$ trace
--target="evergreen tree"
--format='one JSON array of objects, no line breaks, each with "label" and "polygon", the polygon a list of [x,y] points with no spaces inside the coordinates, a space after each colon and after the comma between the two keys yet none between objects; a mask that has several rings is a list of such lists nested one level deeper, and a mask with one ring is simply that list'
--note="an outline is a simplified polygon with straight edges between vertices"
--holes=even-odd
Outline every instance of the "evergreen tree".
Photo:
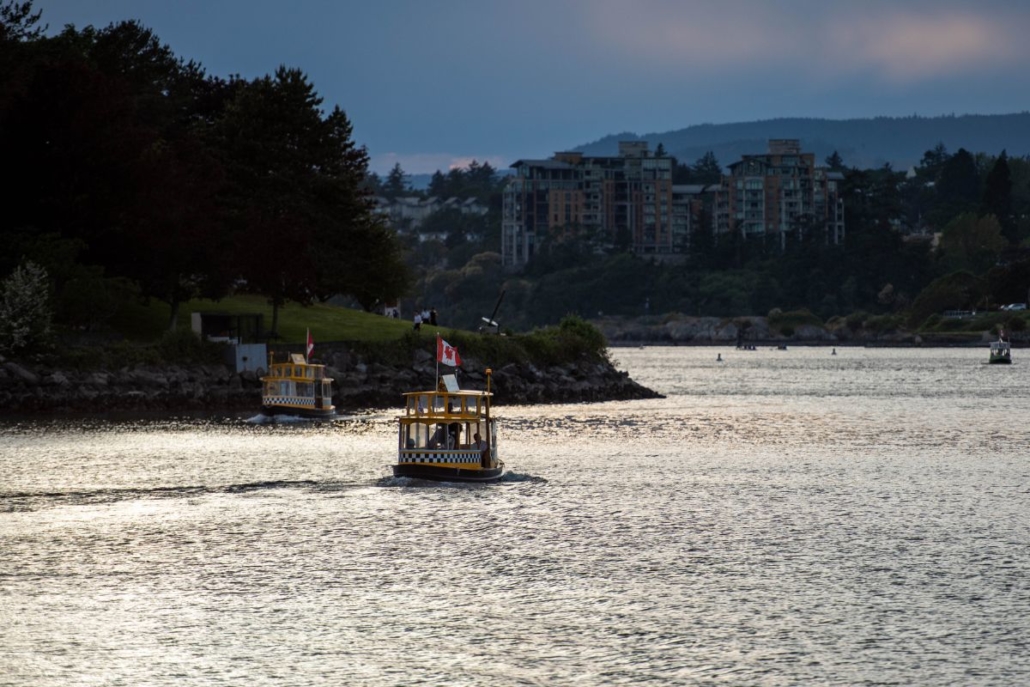
[{"label": "evergreen tree", "polygon": [[406,180],[407,176],[404,172],[399,162],[394,165],[388,174],[383,187],[383,192],[388,198],[395,199],[404,195],[409,192],[409,187]]},{"label": "evergreen tree", "polygon": [[692,170],[693,172],[694,183],[705,184],[714,184],[719,182],[722,177],[722,167],[718,162],[713,152],[708,151],[695,163]]},{"label": "evergreen tree", "polygon": [[962,147],[941,166],[935,185],[936,202],[930,219],[938,226],[943,226],[959,215],[966,213],[975,213],[978,209],[981,196],[980,187],[980,177],[974,156]]},{"label": "evergreen tree", "polygon": [[845,167],[843,160],[837,151],[835,150],[830,156],[825,159],[825,164],[831,171],[843,171]]},{"label": "evergreen tree", "polygon": [[440,170],[436,170],[432,176],[428,188],[428,192],[429,196],[442,197],[446,195],[446,186],[447,182],[446,178]]},{"label": "evergreen tree", "polygon": [[994,215],[1001,225],[1003,233],[1012,244],[1016,242],[1016,227],[1012,213],[1012,180],[1006,152],[1002,151],[987,174],[983,196],[981,201],[980,210],[980,215]]}]

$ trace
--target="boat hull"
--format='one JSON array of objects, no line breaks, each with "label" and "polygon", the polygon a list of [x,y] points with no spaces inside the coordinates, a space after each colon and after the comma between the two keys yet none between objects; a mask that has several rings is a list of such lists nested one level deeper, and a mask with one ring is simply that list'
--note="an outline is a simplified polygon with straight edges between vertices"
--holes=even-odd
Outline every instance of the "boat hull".
[{"label": "boat hull", "polygon": [[401,463],[393,466],[393,472],[395,477],[407,477],[437,481],[462,482],[490,482],[498,480],[502,477],[504,468],[503,464],[493,468],[479,468],[475,469],[421,464]]},{"label": "boat hull", "polygon": [[261,414],[269,417],[280,416],[288,416],[312,419],[329,419],[336,416],[336,411],[335,406],[320,409],[269,405],[263,405],[261,409]]},{"label": "boat hull", "polygon": [[989,364],[1011,364],[1011,358],[992,358],[989,360]]}]

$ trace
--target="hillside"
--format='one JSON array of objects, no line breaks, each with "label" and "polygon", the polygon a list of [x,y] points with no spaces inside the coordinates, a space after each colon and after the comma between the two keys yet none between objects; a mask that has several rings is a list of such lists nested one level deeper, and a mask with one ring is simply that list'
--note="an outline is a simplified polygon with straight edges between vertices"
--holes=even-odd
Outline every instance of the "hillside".
[{"label": "hillside", "polygon": [[618,141],[647,140],[653,151],[660,142],[669,154],[686,164],[692,163],[711,150],[722,165],[738,160],[743,154],[765,153],[768,138],[796,138],[801,140],[803,151],[813,152],[820,161],[837,151],[847,166],[864,169],[881,167],[886,163],[899,170],[907,169],[919,163],[924,153],[941,143],[952,153],[963,147],[974,154],[980,152],[996,155],[1005,149],[1010,157],[1030,155],[1030,111],[1015,114],[893,118],[887,117],[841,120],[805,118],[785,118],[751,122],[697,125],[678,130],[640,135],[626,132],[607,136],[597,141],[572,148],[590,155],[616,155]]}]

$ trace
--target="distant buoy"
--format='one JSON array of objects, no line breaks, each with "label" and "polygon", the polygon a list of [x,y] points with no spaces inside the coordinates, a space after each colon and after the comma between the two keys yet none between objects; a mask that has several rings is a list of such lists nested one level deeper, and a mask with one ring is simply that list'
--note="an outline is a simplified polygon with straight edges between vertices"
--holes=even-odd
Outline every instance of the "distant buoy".
[{"label": "distant buoy", "polygon": [[719,354],[717,354],[717,362],[722,362],[721,353]]},{"label": "distant buoy", "polygon": [[831,355],[837,355],[837,354],[835,347],[832,351]]}]

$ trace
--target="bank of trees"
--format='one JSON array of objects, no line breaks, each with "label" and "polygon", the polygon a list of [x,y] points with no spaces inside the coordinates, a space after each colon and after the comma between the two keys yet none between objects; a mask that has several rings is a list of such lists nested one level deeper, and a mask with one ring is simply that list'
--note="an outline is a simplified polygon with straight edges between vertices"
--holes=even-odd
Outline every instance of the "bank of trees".
[{"label": "bank of trees", "polygon": [[[842,244],[830,244],[820,226],[800,223],[785,238],[747,239],[734,234],[713,234],[709,209],[695,218],[697,227],[683,261],[664,263],[631,255],[610,237],[598,237],[581,230],[556,233],[536,246],[535,258],[519,275],[504,275],[497,253],[482,253],[469,262],[429,271],[419,287],[424,298],[471,325],[490,311],[498,293],[506,292],[499,320],[515,329],[552,322],[571,312],[588,318],[603,314],[638,316],[678,312],[693,315],[729,316],[766,313],[775,308],[786,310],[808,309],[823,319],[857,313],[900,316],[914,326],[941,309],[969,309],[1028,300],[1030,265],[1030,159],[959,151],[952,154],[942,144],[928,152],[911,173],[890,168],[862,169],[848,167],[838,154],[830,157],[825,164],[842,173],[847,233]],[[715,160],[708,156],[690,165],[676,164],[685,181],[697,184]]]},{"label": "bank of trees", "polygon": [[130,20],[99,29],[69,27],[50,37],[30,1],[0,4],[0,153],[8,173],[0,191],[5,219],[0,224],[0,277],[29,261],[48,273],[56,322],[85,327],[100,325],[121,298],[154,298],[170,304],[173,324],[179,304],[193,297],[221,298],[235,288],[266,295],[276,310],[286,302],[309,303],[343,293],[367,308],[400,295],[410,287],[410,277],[394,234],[378,217],[364,185],[369,156],[353,139],[351,122],[339,107],[326,108],[306,74],[283,66],[273,74],[250,80],[209,76],[199,64],[179,57],[150,30]]}]

